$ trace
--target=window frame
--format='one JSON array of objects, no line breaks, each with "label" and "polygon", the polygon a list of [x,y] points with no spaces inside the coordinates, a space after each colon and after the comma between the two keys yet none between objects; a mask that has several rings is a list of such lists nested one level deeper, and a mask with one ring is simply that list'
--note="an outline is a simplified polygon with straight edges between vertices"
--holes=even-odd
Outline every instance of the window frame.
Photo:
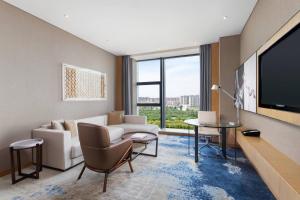
[{"label": "window frame", "polygon": [[200,58],[200,53],[197,53],[193,54],[181,55],[177,56],[163,57],[150,59],[138,60],[136,61],[137,63],[142,62],[154,60],[160,60],[160,81],[137,81],[136,84],[136,88],[137,90],[138,86],[149,85],[159,85],[159,103],[137,103],[136,106],[139,107],[160,107],[160,126],[161,128],[165,128],[166,119],[166,111],[165,98],[166,100],[165,91],[165,61],[166,59],[179,58],[186,57],[199,56],[199,60]]}]

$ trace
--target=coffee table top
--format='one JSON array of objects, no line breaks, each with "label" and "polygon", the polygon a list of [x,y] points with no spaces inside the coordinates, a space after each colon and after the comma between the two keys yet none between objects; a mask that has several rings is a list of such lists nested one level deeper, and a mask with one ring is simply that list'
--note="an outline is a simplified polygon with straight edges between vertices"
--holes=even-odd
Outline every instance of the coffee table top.
[{"label": "coffee table top", "polygon": [[36,145],[40,145],[43,144],[43,139],[39,138],[35,138],[33,139],[29,139],[17,141],[9,145],[11,146],[8,147],[12,147],[14,149],[23,149],[32,148],[36,146]]},{"label": "coffee table top", "polygon": [[[130,139],[134,142],[139,143],[144,143],[152,141],[157,139],[158,137],[159,136],[155,133],[144,131],[137,131],[133,132],[130,132],[123,134],[122,139]],[[145,137],[141,138],[134,138],[135,133],[136,134],[145,134]]]}]

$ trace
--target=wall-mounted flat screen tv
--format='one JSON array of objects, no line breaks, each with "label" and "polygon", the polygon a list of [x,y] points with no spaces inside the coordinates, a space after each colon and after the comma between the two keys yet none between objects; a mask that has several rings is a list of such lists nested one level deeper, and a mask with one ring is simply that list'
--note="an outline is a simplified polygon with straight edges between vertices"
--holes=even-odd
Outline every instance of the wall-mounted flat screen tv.
[{"label": "wall-mounted flat screen tv", "polygon": [[259,64],[259,106],[262,107],[289,111],[296,112],[300,113],[300,24],[292,29],[268,49],[260,55],[258,60]]}]

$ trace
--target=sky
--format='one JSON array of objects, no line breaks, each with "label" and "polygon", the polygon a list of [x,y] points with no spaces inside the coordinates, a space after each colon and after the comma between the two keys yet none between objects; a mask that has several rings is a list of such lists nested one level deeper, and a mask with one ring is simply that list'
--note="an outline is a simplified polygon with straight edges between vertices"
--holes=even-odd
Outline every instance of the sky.
[{"label": "sky", "polygon": [[[185,95],[199,95],[200,85],[200,61],[199,56],[191,56],[187,57],[172,58],[165,59],[165,65],[166,87],[166,97],[179,97]],[[160,81],[160,60],[151,60],[153,61],[138,62],[138,81]],[[146,86],[138,86],[138,97],[146,97],[159,98],[159,87],[155,86]]]}]

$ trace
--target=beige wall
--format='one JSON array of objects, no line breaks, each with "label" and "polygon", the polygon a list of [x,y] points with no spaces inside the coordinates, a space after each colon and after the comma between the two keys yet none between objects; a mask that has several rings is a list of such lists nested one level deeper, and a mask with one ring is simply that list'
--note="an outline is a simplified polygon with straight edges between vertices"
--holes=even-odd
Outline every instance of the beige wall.
[{"label": "beige wall", "polygon": [[[31,130],[52,119],[74,119],[101,114],[114,109],[114,104],[115,56],[72,35],[14,7],[0,1],[0,22],[1,26],[0,43],[0,89],[1,93],[0,98],[0,172],[9,168],[8,144],[16,140],[30,138]],[[61,62],[89,68],[108,73],[108,101],[81,102],[62,102],[61,75]]]},{"label": "beige wall", "polygon": [[[259,0],[241,35],[240,62],[242,63],[257,50],[291,18],[296,12],[300,10],[300,0]],[[300,164],[300,127],[295,126],[290,124],[273,119],[248,112],[243,111],[241,114],[241,119],[244,126],[261,130],[262,135],[261,136],[279,150],[295,161]]]},{"label": "beige wall", "polygon": [[[239,66],[240,50],[240,35],[232,36],[224,37],[220,38],[220,83],[221,87],[233,95],[234,91],[235,69]],[[220,92],[220,105],[221,121],[236,121],[236,114],[234,106],[232,99],[222,92]]]}]

